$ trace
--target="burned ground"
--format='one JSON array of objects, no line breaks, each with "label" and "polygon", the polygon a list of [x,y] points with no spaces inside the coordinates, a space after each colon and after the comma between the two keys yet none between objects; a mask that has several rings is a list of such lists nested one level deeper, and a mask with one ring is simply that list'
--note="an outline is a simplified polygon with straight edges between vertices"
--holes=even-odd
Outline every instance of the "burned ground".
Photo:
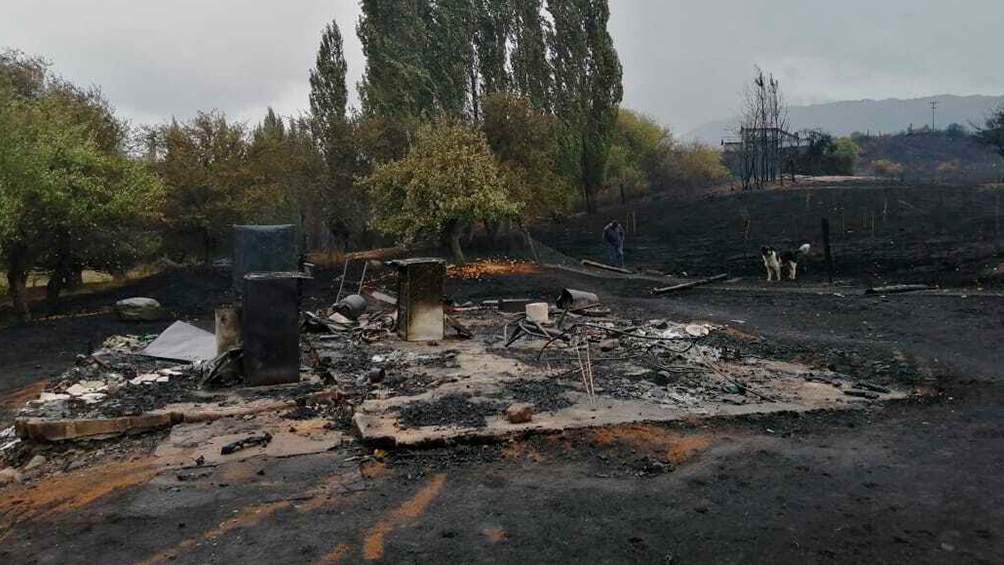
[{"label": "burned ground", "polygon": [[405,405],[398,411],[401,424],[406,427],[443,426],[452,425],[462,427],[470,427],[478,428],[486,426],[486,418],[498,414],[505,406],[497,403],[474,401],[463,395],[448,395],[429,401],[414,401]]},{"label": "burned ground", "polygon": [[517,402],[532,404],[537,412],[548,412],[558,410],[572,405],[572,403],[564,394],[569,388],[553,380],[530,380],[520,379],[506,383],[504,387],[507,394],[512,396]]},{"label": "burned ground", "polygon": [[826,280],[821,237],[821,217],[829,220],[836,278],[875,284],[890,282],[913,282],[949,285],[972,285],[978,280],[1000,285],[1003,273],[995,279],[989,274],[1004,261],[1004,233],[1001,229],[1001,191],[981,188],[871,183],[806,187],[786,190],[720,194],[690,202],[652,200],[609,210],[601,216],[577,217],[535,229],[537,238],[566,255],[604,261],[608,253],[600,235],[603,225],[613,217],[624,221],[633,214],[638,228],[627,235],[626,255],[628,264],[673,274],[708,275],[727,272],[734,276],[763,277],[764,271],[757,252],[762,245],[791,250],[808,241],[814,249],[799,265],[800,280],[816,282]]},{"label": "burned ground", "polygon": [[[920,397],[853,410],[645,424],[521,437],[501,443],[383,452],[351,442],[331,452],[293,458],[263,458],[166,474],[150,467],[150,442],[137,437],[111,462],[86,459],[93,451],[113,449],[105,443],[50,457],[82,462],[49,481],[7,488],[0,503],[0,560],[12,563],[407,562],[820,563],[997,563],[1004,551],[1004,382],[1000,371],[1004,364],[1004,300],[997,294],[965,287],[929,293],[865,297],[860,286],[821,286],[814,266],[806,279],[795,285],[767,285],[746,280],[656,298],[648,294],[652,282],[580,275],[559,270],[448,283],[448,296],[458,303],[504,297],[554,298],[563,286],[593,290],[625,320],[705,321],[730,325],[728,334],[707,339],[755,355],[796,360],[858,380],[919,387]],[[16,390],[51,375],[35,366],[68,368],[90,340],[97,342],[108,333],[156,333],[158,325],[130,325],[94,315],[2,329],[4,342],[30,334],[48,349],[1,348],[0,383],[6,403],[17,404],[38,389]],[[716,273],[722,254],[709,243],[692,264],[681,229],[681,268]],[[346,428],[345,414],[324,402],[288,411],[291,418],[320,415]],[[334,294],[327,271],[308,297],[322,304]],[[601,243],[566,247],[570,255],[602,254]],[[847,278],[865,282],[866,270],[841,273]],[[50,359],[49,350],[67,350],[66,359]],[[959,231],[955,245],[966,246],[969,237]],[[93,305],[107,304],[110,297],[92,296]],[[551,389],[532,393],[560,399]],[[760,276],[755,260],[747,272]]]}]

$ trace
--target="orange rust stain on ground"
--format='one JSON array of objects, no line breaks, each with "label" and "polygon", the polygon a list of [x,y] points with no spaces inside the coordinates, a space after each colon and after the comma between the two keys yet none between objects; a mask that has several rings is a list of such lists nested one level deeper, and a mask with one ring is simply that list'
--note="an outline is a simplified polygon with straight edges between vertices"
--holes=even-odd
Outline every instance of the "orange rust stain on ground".
[{"label": "orange rust stain on ground", "polygon": [[621,445],[639,450],[654,452],[662,452],[668,460],[675,464],[680,464],[690,459],[698,452],[708,447],[711,443],[711,438],[707,435],[675,433],[650,424],[632,424],[634,425],[619,426],[596,429],[592,431],[593,438],[597,443]]},{"label": "orange rust stain on ground", "polygon": [[727,336],[744,341],[755,341],[759,340],[759,337],[736,328],[730,326],[726,328],[724,332]]},{"label": "orange rust stain on ground", "polygon": [[363,539],[363,558],[368,561],[375,560],[382,557],[384,550],[384,538],[396,528],[410,519],[417,518],[425,512],[431,502],[437,497],[446,481],[446,474],[438,474],[432,478],[410,499],[405,502],[387,517],[365,532]]},{"label": "orange rust stain on ground", "polygon": [[72,511],[87,505],[107,495],[134,485],[147,482],[157,474],[157,470],[152,466],[153,458],[144,458],[130,461],[108,463],[73,472],[26,486],[7,491],[0,499],[0,514],[4,515],[4,526],[25,520],[32,520]]},{"label": "orange rust stain on ground", "polygon": [[220,466],[219,471],[219,477],[221,481],[229,483],[241,483],[248,482],[253,479],[260,468],[260,463],[250,462],[236,462],[234,463],[227,463]]},{"label": "orange rust stain on ground", "polygon": [[524,442],[515,442],[504,445],[501,450],[502,454],[506,459],[520,461],[524,461],[528,460],[537,463],[541,462],[543,457],[539,450],[536,446],[528,444]]},{"label": "orange rust stain on ground", "polygon": [[[174,546],[157,554],[137,565],[159,565],[175,559],[180,555],[195,550],[200,542],[218,539],[236,528],[248,528],[256,526],[266,519],[271,517],[278,511],[285,508],[293,508],[292,503],[284,500],[270,503],[251,505],[244,507],[233,517],[226,520],[217,526],[206,531],[196,537],[185,539]],[[331,489],[346,481],[346,476],[341,474],[334,474],[325,478],[316,490],[314,494],[302,504],[296,506],[296,510],[301,513],[307,513],[321,508],[328,502]]]},{"label": "orange rust stain on ground", "polygon": [[707,448],[712,443],[709,437],[692,435],[690,436],[683,436],[668,452],[668,457],[670,461],[677,465],[681,464],[693,457],[697,453]]},{"label": "orange rust stain on ground", "polygon": [[915,396],[926,397],[935,397],[939,396],[944,393],[935,386],[921,384],[914,387],[913,393]]},{"label": "orange rust stain on ground", "polygon": [[350,546],[346,544],[339,544],[331,551],[322,557],[321,563],[328,564],[336,564],[350,552]]},{"label": "orange rust stain on ground", "polygon": [[3,396],[0,396],[0,405],[12,411],[19,410],[27,401],[37,399],[48,383],[45,380],[13,391]]},{"label": "orange rust stain on ground", "polygon": [[686,425],[695,427],[701,425],[703,422],[699,417],[695,416],[686,416],[680,422]]},{"label": "orange rust stain on ground", "polygon": [[508,532],[502,529],[496,528],[487,528],[482,530],[482,533],[490,543],[494,544],[508,540]]},{"label": "orange rust stain on ground", "polygon": [[317,510],[325,506],[329,500],[331,493],[343,484],[349,482],[353,477],[352,473],[348,475],[336,473],[328,476],[321,484],[318,488],[318,492],[312,497],[301,504],[296,505],[299,513],[309,513]]},{"label": "orange rust stain on ground", "polygon": [[370,480],[380,478],[384,476],[386,472],[386,467],[383,462],[375,461],[365,461],[360,466],[360,472],[365,479]]},{"label": "orange rust stain on ground", "polygon": [[290,507],[290,503],[286,500],[270,503],[247,506],[239,511],[235,516],[208,530],[198,537],[184,540],[173,547],[154,556],[138,565],[158,565],[174,560],[182,554],[192,551],[198,547],[199,542],[214,540],[225,535],[232,530],[239,528],[253,527],[283,508]]}]

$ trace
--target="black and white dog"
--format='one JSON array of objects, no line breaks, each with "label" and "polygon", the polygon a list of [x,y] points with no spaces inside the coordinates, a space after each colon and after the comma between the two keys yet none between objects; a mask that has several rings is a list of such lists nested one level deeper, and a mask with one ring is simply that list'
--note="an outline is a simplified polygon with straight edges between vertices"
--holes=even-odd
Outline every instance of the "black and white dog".
[{"label": "black and white dog", "polygon": [[797,271],[797,263],[800,257],[808,253],[811,247],[809,243],[805,243],[796,250],[780,252],[771,247],[761,247],[760,251],[763,262],[767,272],[767,281],[777,280],[781,281],[781,275],[782,267],[787,267],[789,270],[789,280],[795,280]]}]

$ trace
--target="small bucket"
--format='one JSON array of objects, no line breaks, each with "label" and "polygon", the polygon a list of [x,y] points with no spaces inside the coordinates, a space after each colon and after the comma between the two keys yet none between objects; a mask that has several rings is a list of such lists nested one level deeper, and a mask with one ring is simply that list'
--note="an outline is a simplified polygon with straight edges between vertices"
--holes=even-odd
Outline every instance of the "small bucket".
[{"label": "small bucket", "polygon": [[526,316],[529,321],[544,324],[548,323],[549,319],[549,307],[547,303],[539,302],[541,303],[535,303],[527,304],[525,308]]}]

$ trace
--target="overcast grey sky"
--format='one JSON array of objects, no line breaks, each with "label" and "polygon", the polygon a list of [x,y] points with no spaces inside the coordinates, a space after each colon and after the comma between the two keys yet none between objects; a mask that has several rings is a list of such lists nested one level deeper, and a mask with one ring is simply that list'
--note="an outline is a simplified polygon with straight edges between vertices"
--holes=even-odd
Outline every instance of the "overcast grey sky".
[{"label": "overcast grey sky", "polygon": [[[756,63],[779,76],[790,103],[799,104],[860,98],[917,97],[941,93],[1004,95],[1004,70],[999,57],[1004,44],[999,28],[1004,20],[1004,0],[840,0],[611,0],[611,30],[624,67],[625,105],[649,113],[682,134],[708,120],[734,115],[743,85]],[[334,16],[344,32],[352,91],[365,65],[354,28],[359,12],[357,0],[81,0],[5,0],[0,21],[0,45],[51,58],[58,72],[76,83],[100,85],[122,115],[138,123],[160,122],[173,116],[185,119],[201,109],[218,108],[233,116],[256,121],[269,104],[285,115],[307,108],[307,77],[324,24]]]}]

